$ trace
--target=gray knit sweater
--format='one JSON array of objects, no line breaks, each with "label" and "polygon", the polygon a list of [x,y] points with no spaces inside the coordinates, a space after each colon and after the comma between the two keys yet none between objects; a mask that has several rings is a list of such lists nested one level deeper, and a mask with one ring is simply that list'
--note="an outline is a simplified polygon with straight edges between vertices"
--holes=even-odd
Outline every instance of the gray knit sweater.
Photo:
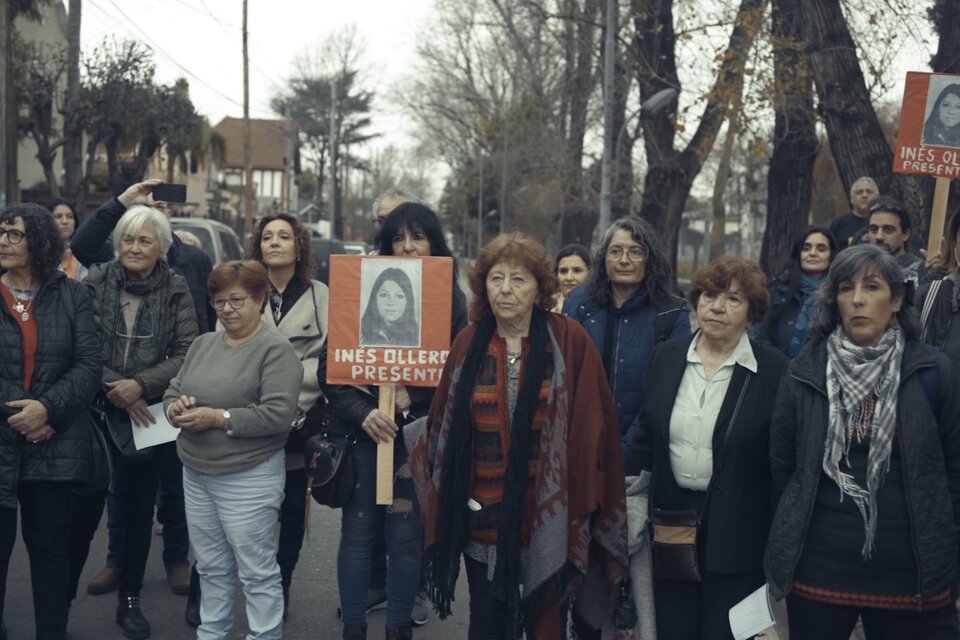
[{"label": "gray knit sweater", "polygon": [[222,408],[231,411],[232,436],[219,428],[197,432],[182,431],[177,440],[178,453],[184,465],[197,472],[218,475],[241,471],[254,467],[285,445],[290,425],[296,414],[303,369],[288,339],[276,333],[262,328],[253,337],[233,347],[228,346],[225,332],[208,333],[199,336],[190,347],[182,367],[164,394],[164,409],[182,395],[196,396],[198,406]]}]

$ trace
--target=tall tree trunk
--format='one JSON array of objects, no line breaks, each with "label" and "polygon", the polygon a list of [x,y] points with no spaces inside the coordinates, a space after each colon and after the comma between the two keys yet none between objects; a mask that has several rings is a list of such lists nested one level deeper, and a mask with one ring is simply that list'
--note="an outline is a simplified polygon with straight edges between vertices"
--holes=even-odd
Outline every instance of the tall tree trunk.
[{"label": "tall tree trunk", "polygon": [[115,138],[104,142],[106,151],[108,168],[108,178],[110,191],[115,195],[119,195],[123,192],[124,188],[121,168],[118,155],[118,142]]},{"label": "tall tree trunk", "polygon": [[[645,178],[643,198],[640,215],[648,220],[662,240],[668,261],[676,274],[678,244],[683,212],[692,184],[714,144],[732,98],[734,88],[742,81],[746,58],[763,15],[767,0],[741,0],[729,42],[697,129],[687,146],[681,152],[675,149],[677,95],[669,107],[644,120],[643,135],[649,169]],[[672,0],[630,0],[636,29],[633,43],[641,100],[647,100],[660,90],[681,87],[676,67]]]},{"label": "tall tree trunk", "polygon": [[82,178],[82,143],[83,131],[79,121],[80,61],[81,0],[69,0],[69,7],[67,41],[67,87],[63,117],[63,137],[65,141],[63,148],[63,158],[65,185],[65,192],[72,198],[76,199]]},{"label": "tall tree trunk", "polygon": [[760,262],[764,271],[772,277],[778,274],[787,266],[793,244],[808,223],[812,199],[813,169],[819,144],[816,134],[812,92],[812,71],[805,52],[803,12],[792,0],[772,0],[772,36],[774,51],[775,92],[774,97],[775,123],[773,152],[770,161],[767,185],[767,215]]},{"label": "tall tree trunk", "polygon": [[611,189],[611,222],[631,214],[631,199],[633,188],[632,153],[635,138],[629,130],[626,111],[627,101],[632,83],[632,78],[628,71],[629,66],[622,53],[618,52],[614,64],[613,121],[613,141],[614,149],[611,169],[613,173]]},{"label": "tall tree trunk", "polygon": [[739,117],[739,96],[728,121],[728,128],[725,136],[718,168],[714,183],[711,205],[712,211],[712,218],[709,253],[709,260],[712,261],[726,253],[726,212],[724,199],[726,186],[730,178],[733,147],[737,136],[737,129]]},{"label": "tall tree trunk", "polygon": [[582,10],[571,0],[568,5],[576,19],[570,21],[575,27],[574,55],[567,55],[566,64],[571,65],[567,72],[570,90],[568,98],[569,122],[567,127],[563,211],[561,226],[561,244],[574,242],[589,245],[592,231],[595,226],[598,215],[596,207],[589,206],[586,200],[587,192],[582,164],[583,160],[584,141],[588,125],[589,100],[597,78],[595,74],[597,24],[600,20],[601,3],[597,0],[585,0]]},{"label": "tall tree trunk", "polygon": [[895,178],[892,172],[892,151],[886,140],[875,111],[857,58],[856,47],[841,8],[840,0],[803,0],[811,64],[814,74],[819,103],[818,109],[825,123],[832,151],[844,188],[848,192],[854,181],[861,176],[870,176],[877,182],[880,192],[890,194],[901,200],[910,211],[914,228],[922,227],[923,195],[919,179],[909,176]]}]

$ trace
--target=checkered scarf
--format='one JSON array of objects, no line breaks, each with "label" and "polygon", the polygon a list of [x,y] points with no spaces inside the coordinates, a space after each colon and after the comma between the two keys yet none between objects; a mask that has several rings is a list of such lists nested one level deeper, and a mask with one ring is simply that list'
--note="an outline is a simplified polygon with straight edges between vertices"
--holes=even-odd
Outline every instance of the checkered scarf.
[{"label": "checkered scarf", "polygon": [[[827,340],[827,367],[826,371],[829,419],[822,470],[841,488],[841,501],[844,495],[850,496],[858,508],[864,521],[865,541],[861,552],[864,559],[869,559],[873,550],[877,519],[877,494],[888,470],[896,419],[896,401],[900,380],[900,368],[904,345],[903,332],[897,327],[889,328],[876,346],[861,347],[854,344],[846,335],[841,327],[837,327]],[[849,451],[853,436],[860,442],[869,437],[869,446],[866,489],[858,485],[851,474],[840,470],[841,456],[849,469]]]}]

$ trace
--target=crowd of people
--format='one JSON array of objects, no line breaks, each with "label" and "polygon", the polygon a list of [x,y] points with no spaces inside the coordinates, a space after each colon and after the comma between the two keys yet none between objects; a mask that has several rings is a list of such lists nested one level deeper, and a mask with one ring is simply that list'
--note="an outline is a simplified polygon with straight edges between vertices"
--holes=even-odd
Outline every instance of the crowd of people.
[{"label": "crowd of people", "polygon": [[[281,213],[262,217],[248,241],[247,259],[212,265],[205,253],[176,236],[148,181],[132,186],[82,221],[68,201],[11,206],[0,213],[0,619],[19,510],[30,565],[37,639],[63,640],[92,539],[107,508],[108,562],[86,587],[92,595],[118,591],[116,622],[125,638],[146,640],[152,633],[141,594],[155,517],[163,528],[163,560],[171,590],[188,596],[185,616],[200,640],[231,638],[238,579],[245,597],[248,639],[282,638],[303,538],[309,471],[303,453],[307,439],[320,433],[349,447],[357,479],[342,509],[336,571],[343,639],[366,640],[368,612],[383,608],[385,638],[404,640],[428,620],[430,604],[442,619],[451,613],[461,567],[466,572],[470,640],[629,637],[646,640],[728,640],[730,608],[767,583],[771,596],[786,600],[790,639],[848,639],[859,619],[868,638],[960,639],[957,614],[960,513],[960,327],[956,285],[960,272],[960,215],[950,220],[943,249],[926,261],[914,253],[907,210],[862,177],[851,186],[851,212],[800,234],[786,268],[768,279],[757,263],[735,256],[723,256],[694,272],[685,298],[674,295],[670,262],[650,224],[633,216],[614,221],[592,254],[582,245],[567,245],[551,256],[541,241],[517,230],[495,236],[468,269],[469,304],[453,264],[449,353],[437,388],[397,385],[392,409],[382,409],[375,386],[327,383],[328,286],[314,279],[309,231],[297,217]],[[454,258],[439,216],[428,205],[393,189],[373,204],[379,256]],[[409,273],[390,265],[366,293],[359,345],[417,346],[423,329]],[[155,424],[157,405],[179,434],[173,442],[138,451],[133,427]],[[376,504],[377,451],[384,443],[393,449],[393,502]],[[109,484],[96,469],[98,442],[113,452]]]}]

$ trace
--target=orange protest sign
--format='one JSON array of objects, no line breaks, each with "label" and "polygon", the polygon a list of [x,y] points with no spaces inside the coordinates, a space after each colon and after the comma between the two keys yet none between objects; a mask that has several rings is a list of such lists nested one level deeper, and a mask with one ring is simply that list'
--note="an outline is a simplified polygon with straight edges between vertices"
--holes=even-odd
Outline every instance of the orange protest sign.
[{"label": "orange protest sign", "polygon": [[954,179],[960,177],[960,75],[908,72],[904,92],[893,170],[897,172],[929,175]]},{"label": "orange protest sign", "polygon": [[446,257],[414,257],[335,255],[330,260],[330,290],[327,368],[327,382],[331,384],[399,384],[413,386],[437,386],[449,351],[451,315],[453,261]]}]

